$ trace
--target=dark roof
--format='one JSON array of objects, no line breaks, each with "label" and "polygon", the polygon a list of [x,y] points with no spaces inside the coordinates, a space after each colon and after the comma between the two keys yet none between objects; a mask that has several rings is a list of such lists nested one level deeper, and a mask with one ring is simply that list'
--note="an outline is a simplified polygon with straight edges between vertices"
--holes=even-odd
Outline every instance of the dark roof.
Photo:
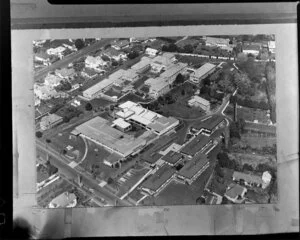
[{"label": "dark roof", "polygon": [[183,155],[177,152],[170,150],[172,151],[169,151],[166,155],[162,157],[162,161],[163,160],[172,164],[174,164],[180,160],[183,156]]},{"label": "dark roof", "polygon": [[145,188],[147,188],[154,191],[158,190],[168,179],[170,179],[175,172],[175,169],[172,168],[165,164],[164,166],[163,166],[158,170],[144,182],[143,182],[141,186]]},{"label": "dark roof", "polygon": [[231,198],[235,198],[242,194],[242,192],[243,192],[245,188],[238,184],[231,184],[227,190],[226,193],[227,196]]},{"label": "dark roof", "polygon": [[181,152],[192,156],[199,152],[208,142],[209,144],[210,138],[204,135],[200,134],[197,137],[190,142],[182,149],[181,148]]},{"label": "dark roof", "polygon": [[195,129],[199,129],[203,128],[211,130],[215,127],[222,121],[226,118],[222,117],[224,116],[214,115],[213,116],[209,118],[206,120],[197,122],[192,125],[192,127],[197,128]]},{"label": "dark roof", "polygon": [[190,179],[200,171],[207,163],[209,161],[206,155],[201,153],[199,154],[198,154],[184,165],[180,170],[178,173],[180,175],[186,178]]},{"label": "dark roof", "polygon": [[151,164],[155,163],[156,161],[160,159],[163,155],[160,154],[156,152],[152,152],[151,154],[144,154],[142,157],[142,159],[146,161]]}]

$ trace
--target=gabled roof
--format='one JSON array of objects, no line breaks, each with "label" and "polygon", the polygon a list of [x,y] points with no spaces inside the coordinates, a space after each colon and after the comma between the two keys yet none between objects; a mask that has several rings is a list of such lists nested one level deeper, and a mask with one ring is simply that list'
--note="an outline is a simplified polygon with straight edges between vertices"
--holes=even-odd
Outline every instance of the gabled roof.
[{"label": "gabled roof", "polygon": [[181,150],[181,152],[186,154],[189,155],[193,156],[194,155],[202,149],[205,145],[209,143],[211,139],[208,137],[202,134],[199,134],[198,136],[186,145]]},{"label": "gabled roof", "polygon": [[211,130],[214,128],[221,122],[226,118],[222,117],[224,116],[214,115],[213,116],[203,121],[198,121],[200,122],[193,123],[192,127],[193,127],[200,130],[202,128],[208,129]]},{"label": "gabled roof", "polygon": [[149,189],[153,191],[155,191],[159,189],[168,179],[170,179],[175,172],[175,169],[172,168],[167,165],[164,165],[158,170],[144,182],[142,183],[141,187]]},{"label": "gabled roof", "polygon": [[234,199],[241,195],[242,195],[242,193],[247,189],[238,184],[230,184],[228,189],[226,191],[225,195],[227,195],[229,197]]},{"label": "gabled roof", "polygon": [[190,179],[200,171],[209,161],[206,155],[205,154],[199,153],[185,164],[180,170],[178,173],[180,175],[186,178]]},{"label": "gabled roof", "polygon": [[216,68],[216,65],[210,63],[206,63],[199,68],[195,70],[194,75],[197,78],[199,78],[206,74],[215,68]]}]

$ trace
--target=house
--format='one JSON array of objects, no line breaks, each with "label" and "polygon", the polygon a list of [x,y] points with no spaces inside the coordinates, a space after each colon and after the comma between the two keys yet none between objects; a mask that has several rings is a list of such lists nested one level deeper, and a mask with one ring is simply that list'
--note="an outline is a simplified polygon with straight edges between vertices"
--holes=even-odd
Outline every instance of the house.
[{"label": "house", "polygon": [[64,69],[59,69],[55,70],[55,74],[61,78],[67,80],[72,80],[76,74],[75,70],[72,68],[62,68]]},{"label": "house", "polygon": [[275,41],[268,41],[268,45],[267,43],[269,51],[273,54],[275,54]]},{"label": "house", "polygon": [[46,52],[40,51],[39,52],[34,54],[34,60],[37,62],[41,62],[43,65],[48,66],[51,64],[50,58],[48,54]]},{"label": "house", "polygon": [[41,100],[47,100],[55,96],[56,96],[57,93],[56,90],[49,86],[45,85],[40,85],[36,83],[34,85],[34,92],[35,96]]},{"label": "house", "polygon": [[54,74],[51,74],[49,73],[44,80],[44,85],[48,86],[53,88],[59,85],[63,79],[60,77]]},{"label": "house", "polygon": [[146,40],[150,40],[146,37],[132,37],[129,39],[130,43],[142,43],[148,41]]},{"label": "house", "polygon": [[128,40],[124,39],[125,40],[116,40],[110,45],[117,50],[120,50],[125,48],[129,46],[130,42]]},{"label": "house", "polygon": [[86,68],[90,68],[98,72],[102,71],[101,67],[107,66],[108,65],[106,61],[105,61],[99,56],[95,57],[91,56],[88,56],[85,60],[85,66]]},{"label": "house", "polygon": [[159,55],[154,58],[153,59],[151,63],[151,71],[155,73],[159,73],[167,68],[171,67],[176,60],[175,55],[172,53],[164,53],[161,55]]},{"label": "house", "polygon": [[206,42],[206,45],[209,46],[216,46],[218,47],[227,49],[229,46],[230,39],[219,38],[215,37],[207,37],[205,38]]},{"label": "house", "polygon": [[234,171],[233,175],[233,179],[234,181],[239,182],[242,180],[246,186],[253,187],[253,186],[258,187],[262,187],[260,188],[265,189],[270,183],[272,178],[271,174],[267,171],[264,172],[261,176],[250,174]]},{"label": "house", "polygon": [[66,49],[65,47],[59,46],[59,47],[47,49],[47,51],[46,51],[48,55],[54,55],[60,58],[61,60],[64,56],[63,53]]},{"label": "house", "polygon": [[63,118],[62,117],[55,114],[51,114],[47,115],[41,118],[40,124],[41,130],[46,130],[54,127],[61,123],[63,120]]},{"label": "house", "polygon": [[35,95],[34,100],[35,106],[39,106],[41,102],[41,100],[37,97]]},{"label": "house", "polygon": [[251,44],[252,45],[247,45],[245,46],[244,44],[243,49],[243,53],[247,54],[251,54],[255,56],[259,56],[258,55],[260,52],[261,47],[259,45],[255,45]]},{"label": "house", "polygon": [[209,166],[209,161],[206,155],[201,153],[199,153],[185,164],[179,171],[177,174],[177,180],[181,181],[184,183],[192,184]]},{"label": "house", "polygon": [[206,63],[199,68],[194,71],[190,76],[190,80],[195,83],[199,83],[210,74],[216,70],[216,65],[210,63]]},{"label": "house", "polygon": [[229,200],[235,203],[242,203],[245,199],[245,194],[247,191],[247,189],[238,184],[234,184],[234,183],[229,185],[224,196]]},{"label": "house", "polygon": [[102,55],[107,56],[111,61],[112,59],[118,62],[121,60],[127,60],[127,56],[126,53],[119,51],[114,48],[111,47],[103,51]]},{"label": "house", "polygon": [[150,56],[156,56],[157,55],[159,51],[156,49],[155,49],[148,47],[145,51],[146,54]]},{"label": "house", "polygon": [[[96,77],[99,73],[99,72],[94,70],[94,69],[89,68],[85,68],[81,71],[81,75],[86,78],[91,79]],[[101,71],[104,72],[105,72],[105,70]]]},{"label": "house", "polygon": [[104,158],[103,163],[108,166],[110,167],[114,167],[118,164],[121,164],[122,156],[120,156],[120,155],[116,153],[113,153]]},{"label": "house", "polygon": [[196,96],[192,96],[192,98],[188,101],[188,105],[194,107],[199,107],[203,109],[204,111],[209,112],[210,110],[210,102],[205,99],[195,95]]},{"label": "house", "polygon": [[49,208],[57,208],[59,207],[64,208],[75,207],[77,203],[77,198],[75,194],[67,192],[64,192],[52,200],[49,204]]}]

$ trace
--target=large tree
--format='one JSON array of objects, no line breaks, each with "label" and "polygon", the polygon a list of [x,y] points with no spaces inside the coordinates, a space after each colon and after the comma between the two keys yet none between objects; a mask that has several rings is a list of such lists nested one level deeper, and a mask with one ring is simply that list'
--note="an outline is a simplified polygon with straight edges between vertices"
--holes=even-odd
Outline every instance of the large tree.
[{"label": "large tree", "polygon": [[85,45],[84,41],[82,40],[84,39],[76,39],[74,43],[76,48],[78,49],[76,50],[78,50],[82,49]]}]

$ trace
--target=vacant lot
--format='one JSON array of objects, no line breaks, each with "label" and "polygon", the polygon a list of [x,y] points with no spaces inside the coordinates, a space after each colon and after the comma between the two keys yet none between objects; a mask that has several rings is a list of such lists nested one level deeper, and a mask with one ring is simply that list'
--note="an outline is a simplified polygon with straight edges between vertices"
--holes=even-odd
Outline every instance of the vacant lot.
[{"label": "vacant lot", "polygon": [[252,166],[254,169],[259,164],[263,164],[263,163],[267,164],[272,167],[275,168],[277,163],[276,164],[276,159],[275,157],[270,155],[268,156],[264,156],[256,154],[237,153],[229,153],[228,155],[230,159],[232,159],[236,161],[241,165],[248,164]]},{"label": "vacant lot", "polygon": [[253,148],[262,149],[260,148],[267,147],[272,147],[277,142],[276,137],[257,137],[245,134],[244,133],[241,137],[241,144],[248,145],[246,146],[250,146]]}]

